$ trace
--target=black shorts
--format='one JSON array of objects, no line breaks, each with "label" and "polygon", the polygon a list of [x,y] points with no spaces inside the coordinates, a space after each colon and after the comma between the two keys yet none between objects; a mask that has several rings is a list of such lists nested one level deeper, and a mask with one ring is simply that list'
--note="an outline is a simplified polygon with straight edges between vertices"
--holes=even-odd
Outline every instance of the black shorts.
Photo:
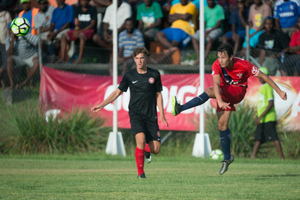
[{"label": "black shorts", "polygon": [[159,129],[157,121],[157,117],[154,117],[153,120],[149,120],[149,118],[137,114],[131,113],[129,113],[130,120],[132,133],[135,136],[137,133],[142,132],[145,134],[146,140],[146,144],[147,142],[155,140],[160,142],[161,141]]},{"label": "black shorts", "polygon": [[278,140],[278,137],[276,127],[276,122],[268,122],[266,123],[262,123],[258,125],[257,126],[255,133],[255,140],[261,141],[261,143],[264,143],[268,141],[274,141]]}]

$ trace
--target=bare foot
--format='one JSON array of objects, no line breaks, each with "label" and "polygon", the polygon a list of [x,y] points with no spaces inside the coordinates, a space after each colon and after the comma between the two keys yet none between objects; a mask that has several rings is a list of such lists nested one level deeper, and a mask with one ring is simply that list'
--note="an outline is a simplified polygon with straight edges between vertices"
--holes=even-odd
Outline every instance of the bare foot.
[{"label": "bare foot", "polygon": [[65,62],[61,59],[59,59],[55,62],[58,63],[63,63]]},{"label": "bare foot", "polygon": [[166,54],[172,53],[178,50],[178,47],[171,47],[173,48],[165,49],[162,51]]},{"label": "bare foot", "polygon": [[25,85],[27,83],[22,82],[22,83],[16,85],[17,90],[18,89],[22,89]]},{"label": "bare foot", "polygon": [[72,63],[74,64],[78,64],[82,63],[82,60],[81,59],[77,59]]},{"label": "bare foot", "polygon": [[198,59],[194,61],[194,65],[199,65],[199,59]]}]

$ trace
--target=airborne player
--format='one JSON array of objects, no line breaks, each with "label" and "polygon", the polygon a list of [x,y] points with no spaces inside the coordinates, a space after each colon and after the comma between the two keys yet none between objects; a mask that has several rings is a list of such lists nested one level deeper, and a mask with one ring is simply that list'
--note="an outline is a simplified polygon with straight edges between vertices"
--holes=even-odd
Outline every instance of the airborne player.
[{"label": "airborne player", "polygon": [[222,149],[224,156],[223,164],[220,170],[221,175],[227,171],[229,165],[234,161],[234,157],[230,153],[230,131],[228,127],[228,123],[230,118],[231,112],[235,110],[234,104],[241,102],[244,98],[247,87],[247,81],[250,76],[255,76],[262,79],[272,87],[279,95],[285,101],[287,98],[286,92],[282,91],[273,80],[263,73],[255,66],[251,63],[243,59],[233,57],[233,49],[231,45],[227,44],[223,44],[218,47],[217,53],[218,59],[213,64],[212,68],[213,82],[213,86],[206,89],[201,95],[182,105],[179,104],[175,96],[172,97],[172,114],[177,115],[181,112],[190,108],[203,104],[210,98],[215,98],[217,101],[217,106],[218,126],[220,134],[220,140]]}]

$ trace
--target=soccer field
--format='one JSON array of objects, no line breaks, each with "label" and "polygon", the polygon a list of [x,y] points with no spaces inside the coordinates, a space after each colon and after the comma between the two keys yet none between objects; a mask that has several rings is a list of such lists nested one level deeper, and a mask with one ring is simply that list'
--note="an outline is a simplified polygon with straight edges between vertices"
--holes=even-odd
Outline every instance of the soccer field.
[{"label": "soccer field", "polygon": [[66,156],[5,156],[0,157],[0,199],[123,199],[300,199],[300,160],[260,160],[236,159],[230,166],[228,171],[223,175],[219,175],[220,161],[190,157],[178,157],[174,158],[154,156],[151,164],[145,164],[146,179],[137,179],[136,164],[134,158],[130,156],[124,158],[92,154],[94,155]]}]

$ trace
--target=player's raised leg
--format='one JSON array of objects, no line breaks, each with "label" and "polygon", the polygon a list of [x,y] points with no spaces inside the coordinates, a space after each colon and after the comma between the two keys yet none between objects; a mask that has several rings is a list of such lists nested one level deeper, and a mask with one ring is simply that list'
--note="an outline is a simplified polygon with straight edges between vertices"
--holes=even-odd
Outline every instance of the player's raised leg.
[{"label": "player's raised leg", "polygon": [[145,151],[144,153],[145,157],[145,162],[148,164],[150,164],[152,160],[152,157],[150,148],[149,143],[146,143],[145,146],[144,152]]},{"label": "player's raised leg", "polygon": [[218,126],[220,134],[220,140],[222,149],[224,156],[224,160],[221,162],[223,163],[221,169],[220,168],[220,173],[221,175],[225,173],[227,170],[229,165],[234,161],[234,157],[231,155],[230,150],[230,131],[228,127],[228,124],[231,113],[231,111],[220,111],[217,113],[218,117]]},{"label": "player's raised leg", "polygon": [[179,104],[176,97],[174,95],[172,98],[172,114],[175,116],[179,114],[181,112],[188,109],[201,105],[206,102],[209,98],[215,98],[214,91],[213,92],[213,87],[209,87],[200,95],[194,98],[188,102],[182,105]]}]

